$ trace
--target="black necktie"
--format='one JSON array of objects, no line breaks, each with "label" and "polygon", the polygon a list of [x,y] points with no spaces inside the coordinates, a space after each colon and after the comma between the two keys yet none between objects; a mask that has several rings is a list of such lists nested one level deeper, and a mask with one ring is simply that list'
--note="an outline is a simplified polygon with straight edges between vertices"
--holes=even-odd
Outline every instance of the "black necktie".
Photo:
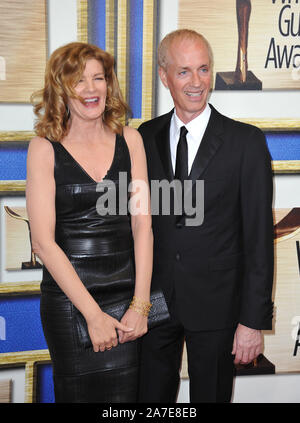
[{"label": "black necktie", "polygon": [[187,132],[188,132],[185,126],[182,126],[180,130],[180,136],[179,141],[177,147],[176,160],[175,175],[175,179],[176,179],[180,180],[183,184],[183,181],[188,179],[188,149],[186,137]]}]

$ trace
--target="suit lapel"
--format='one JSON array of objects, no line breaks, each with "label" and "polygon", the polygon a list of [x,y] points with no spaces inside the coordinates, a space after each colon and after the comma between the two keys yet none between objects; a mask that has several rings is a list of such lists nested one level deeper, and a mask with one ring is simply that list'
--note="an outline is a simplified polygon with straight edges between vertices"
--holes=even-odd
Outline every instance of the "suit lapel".
[{"label": "suit lapel", "polygon": [[170,134],[169,136],[170,128],[170,123],[173,112],[172,111],[166,115],[166,121],[161,129],[156,135],[155,140],[157,148],[167,179],[171,182],[174,177],[173,169],[171,160],[170,147]]},{"label": "suit lapel", "polygon": [[[188,179],[192,181],[192,187],[197,180],[201,179],[201,177],[223,142],[221,135],[223,131],[222,115],[220,114],[210,105],[211,109],[211,114],[206,130],[204,134],[193,163],[190,174]],[[186,216],[184,212],[183,215],[177,217],[176,224],[181,226],[185,224],[185,220]]]},{"label": "suit lapel", "polygon": [[[218,150],[222,143],[222,139],[221,135],[223,131],[223,126],[222,115],[217,112],[214,107],[210,105],[211,109],[211,115],[204,135],[199,147],[193,163],[189,177],[193,181],[193,185],[196,180],[200,178],[203,173]],[[166,115],[165,123],[157,133],[155,137],[156,146],[167,178],[170,182],[174,179],[174,174],[171,160],[169,132],[170,132],[170,123],[173,112],[173,110]]]},{"label": "suit lapel", "polygon": [[193,181],[193,185],[196,180],[200,178],[203,173],[218,150],[222,143],[221,135],[223,131],[222,117],[210,104],[211,110],[211,115],[205,132],[202,140],[199,147],[193,163],[189,177]]}]

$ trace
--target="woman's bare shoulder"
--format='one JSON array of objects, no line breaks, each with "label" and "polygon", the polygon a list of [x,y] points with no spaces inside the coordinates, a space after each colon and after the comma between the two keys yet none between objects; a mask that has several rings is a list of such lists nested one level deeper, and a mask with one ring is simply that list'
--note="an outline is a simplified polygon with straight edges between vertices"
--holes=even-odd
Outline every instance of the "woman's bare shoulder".
[{"label": "woman's bare shoulder", "polygon": [[50,151],[52,147],[51,144],[51,142],[47,139],[43,137],[38,136],[34,136],[36,137],[32,138],[29,144],[29,148],[40,151]]},{"label": "woman's bare shoulder", "polygon": [[140,133],[134,128],[127,126],[126,125],[123,129],[123,134],[126,141],[130,150],[134,150],[133,151],[142,146],[142,139]]},{"label": "woman's bare shoulder", "polygon": [[47,164],[52,164],[54,159],[54,153],[53,148],[50,141],[45,138],[37,136],[33,138],[32,138],[29,144],[28,153],[28,158],[29,162],[37,162]]}]

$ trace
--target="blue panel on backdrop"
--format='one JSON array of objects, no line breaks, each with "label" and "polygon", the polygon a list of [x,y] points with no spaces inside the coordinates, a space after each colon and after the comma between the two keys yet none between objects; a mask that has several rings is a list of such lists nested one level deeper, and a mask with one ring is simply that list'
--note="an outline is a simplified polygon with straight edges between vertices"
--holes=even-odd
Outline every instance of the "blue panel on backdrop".
[{"label": "blue panel on backdrop", "polygon": [[284,161],[293,160],[300,160],[300,132],[267,132],[266,137],[270,153],[273,160],[286,160]]},{"label": "blue panel on backdrop", "polygon": [[90,0],[88,3],[88,22],[89,42],[90,42],[98,46],[105,51],[106,45],[106,36],[105,38],[106,30],[106,9],[105,0]]},{"label": "blue panel on backdrop", "polygon": [[[266,137],[271,156],[273,160],[300,160],[300,132],[267,132]],[[26,168],[27,146],[3,148],[0,149],[0,180],[26,180]],[[141,115],[141,91],[136,88],[135,95],[132,91],[131,96],[132,102],[131,106],[134,113],[134,118],[139,118]],[[142,84],[137,75],[132,82],[137,87]]]},{"label": "blue panel on backdrop", "polygon": [[0,302],[0,314],[2,327],[0,341],[0,353],[46,349],[47,347],[43,332],[40,317],[40,295],[31,295],[29,296],[15,296],[1,297]]},{"label": "blue panel on backdrop", "polygon": [[140,119],[142,116],[142,83],[143,61],[143,0],[130,0],[130,33],[129,40],[130,38],[129,49],[129,103],[132,113],[132,118]]},{"label": "blue panel on backdrop", "polygon": [[19,146],[21,147],[3,148],[3,146],[0,150],[0,180],[26,180],[26,165],[27,151],[27,147],[23,147]]},{"label": "blue panel on backdrop", "polygon": [[36,401],[39,403],[53,403],[55,402],[53,382],[52,369],[52,364],[39,364],[37,367],[37,388]]}]

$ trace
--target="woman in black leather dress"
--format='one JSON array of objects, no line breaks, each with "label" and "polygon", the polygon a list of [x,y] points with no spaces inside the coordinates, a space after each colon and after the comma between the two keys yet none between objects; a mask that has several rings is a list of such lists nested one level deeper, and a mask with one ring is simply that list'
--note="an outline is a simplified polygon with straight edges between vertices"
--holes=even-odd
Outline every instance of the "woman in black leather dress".
[{"label": "woman in black leather dress", "polygon": [[[137,393],[138,365],[138,340],[147,330],[147,316],[140,310],[147,309],[149,303],[152,266],[152,235],[145,153],[140,135],[135,129],[121,126],[120,119],[128,109],[122,98],[113,68],[113,57],[95,46],[82,43],[71,43],[56,50],[51,56],[46,69],[44,89],[33,97],[41,96],[35,107],[37,118],[36,130],[37,136],[30,143],[28,153],[26,198],[31,230],[33,248],[44,263],[41,291],[41,315],[43,327],[53,366],[55,397],[56,402],[135,402]],[[130,181],[144,181],[146,188],[139,195],[141,209],[130,215],[127,211],[128,191],[120,195],[120,183],[127,188]],[[128,309],[120,322],[101,310],[102,305],[118,301],[135,295],[136,299],[132,308]],[[93,347],[85,348],[81,345],[76,326],[76,315],[83,314]],[[107,193],[104,188],[108,183],[113,184],[117,201],[117,210],[104,200],[101,207],[108,206],[108,214],[100,213],[99,202]]]}]

